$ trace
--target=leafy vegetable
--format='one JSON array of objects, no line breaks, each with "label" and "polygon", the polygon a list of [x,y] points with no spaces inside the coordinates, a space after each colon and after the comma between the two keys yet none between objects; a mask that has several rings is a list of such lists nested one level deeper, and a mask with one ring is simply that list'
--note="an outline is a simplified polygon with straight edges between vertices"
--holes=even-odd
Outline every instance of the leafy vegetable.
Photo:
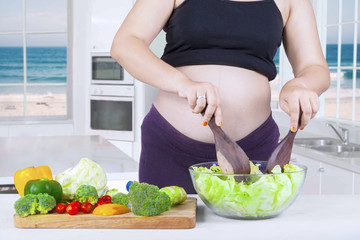
[{"label": "leafy vegetable", "polygon": [[[213,206],[214,210],[220,212],[226,212],[230,215],[257,217],[266,216],[285,206],[293,197],[298,191],[303,181],[304,175],[304,171],[300,168],[294,165],[290,164],[284,166],[284,173],[281,173],[281,166],[276,166],[272,171],[273,174],[262,174],[257,166],[250,162],[252,176],[247,177],[245,181],[237,181],[236,176],[230,175],[218,175],[212,173],[221,173],[219,166],[212,166],[211,168],[199,167],[193,167],[195,178],[195,183],[197,187],[197,191],[200,197]],[[292,174],[286,174],[290,172]]]},{"label": "leafy vegetable", "polygon": [[135,181],[130,184],[129,190],[129,194],[128,192],[129,201],[131,205],[131,210],[135,215],[146,216],[155,216],[160,214],[163,212],[170,210],[172,203],[170,197],[165,193],[160,191],[160,190],[157,186],[145,183],[140,183]]},{"label": "leafy vegetable", "polygon": [[97,203],[98,199],[98,195],[95,187],[90,185],[81,185],[76,191],[75,196],[75,200],[79,201],[81,204],[87,202],[89,202],[94,205]]},{"label": "leafy vegetable", "polygon": [[105,193],[107,189],[106,185],[107,183],[107,179],[106,174],[102,167],[93,161],[87,158],[82,158],[77,165],[72,168],[67,169],[65,172],[57,174],[54,179],[59,182],[62,186],[63,190],[63,200],[70,200],[74,199],[75,191],[82,185],[91,185],[95,187],[97,192],[100,197]]},{"label": "leafy vegetable", "polygon": [[21,198],[20,198],[15,202],[14,207],[17,214],[22,217],[41,213],[43,214],[47,213],[56,207],[56,201],[54,197],[46,193],[41,193],[39,194],[28,194]]},{"label": "leafy vegetable", "polygon": [[119,193],[118,189],[113,188],[113,189],[108,190],[106,193],[106,195],[110,195],[108,196],[112,197],[118,193]]},{"label": "leafy vegetable", "polygon": [[172,206],[179,204],[183,202],[187,199],[187,194],[184,188],[177,186],[167,186],[169,187],[164,187],[160,189],[160,191],[165,193],[170,197],[172,204]]},{"label": "leafy vegetable", "polygon": [[127,194],[126,194],[119,192],[113,196],[111,200],[113,204],[118,204],[126,206],[128,205],[129,201]]}]

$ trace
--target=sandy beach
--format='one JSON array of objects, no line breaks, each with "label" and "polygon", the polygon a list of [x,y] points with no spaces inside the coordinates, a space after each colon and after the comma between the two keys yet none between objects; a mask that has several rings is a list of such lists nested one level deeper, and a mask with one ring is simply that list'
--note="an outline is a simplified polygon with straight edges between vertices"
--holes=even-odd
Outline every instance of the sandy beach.
[{"label": "sandy beach", "polygon": [[[27,105],[25,116],[57,116],[66,115],[66,95],[62,93],[56,93],[48,92],[43,94],[28,94],[26,99]],[[20,94],[0,94],[0,117],[24,116],[24,96]],[[352,89],[340,89],[340,110],[339,112],[340,118],[351,119],[352,117],[352,99],[353,93]],[[324,93],[325,99],[325,116],[336,117],[336,99],[337,95],[336,88],[332,87]],[[278,77],[276,79],[270,82],[272,98],[272,102],[278,101],[279,94],[278,89]],[[360,88],[357,88],[355,93],[356,99],[356,115],[355,120],[360,122]],[[332,81],[335,81],[334,76],[332,76]]]},{"label": "sandy beach", "polygon": [[[26,116],[55,116],[66,115],[66,100],[66,95],[57,93],[47,93],[45,94],[28,94],[26,101],[27,104],[26,109]],[[18,94],[5,94],[0,96],[0,117],[24,116],[24,95]]]}]

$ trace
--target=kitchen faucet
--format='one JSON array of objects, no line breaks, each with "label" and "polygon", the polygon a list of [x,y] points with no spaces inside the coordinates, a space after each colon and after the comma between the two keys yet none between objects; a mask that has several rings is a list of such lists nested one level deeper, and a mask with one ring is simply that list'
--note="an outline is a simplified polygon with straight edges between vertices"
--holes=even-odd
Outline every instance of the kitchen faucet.
[{"label": "kitchen faucet", "polygon": [[343,136],[339,133],[339,131],[335,128],[333,124],[329,123],[326,124],[326,125],[332,128],[343,143],[344,144],[346,145],[349,144],[349,130],[345,128],[341,127],[338,127],[342,130]]}]

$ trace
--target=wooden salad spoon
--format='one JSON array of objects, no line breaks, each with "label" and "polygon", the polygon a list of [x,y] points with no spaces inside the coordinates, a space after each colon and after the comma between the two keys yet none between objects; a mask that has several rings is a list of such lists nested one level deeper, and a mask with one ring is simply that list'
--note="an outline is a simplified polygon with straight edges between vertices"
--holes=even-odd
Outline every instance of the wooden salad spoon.
[{"label": "wooden salad spoon", "polygon": [[225,174],[250,174],[250,167],[249,158],[240,146],[235,142],[227,136],[221,128],[221,127],[216,125],[214,115],[210,120],[208,124],[210,128],[214,135],[216,151],[217,158],[219,166],[221,170]]},{"label": "wooden salad spoon", "polygon": [[297,130],[294,132],[290,130],[289,131],[288,133],[281,141],[276,147],[273,151],[271,155],[268,159],[266,167],[266,172],[270,174],[272,170],[276,165],[280,165],[283,170],[284,165],[288,164],[290,160],[291,156],[294,139],[298,130],[299,126],[300,128],[301,122],[302,112],[300,111]]}]

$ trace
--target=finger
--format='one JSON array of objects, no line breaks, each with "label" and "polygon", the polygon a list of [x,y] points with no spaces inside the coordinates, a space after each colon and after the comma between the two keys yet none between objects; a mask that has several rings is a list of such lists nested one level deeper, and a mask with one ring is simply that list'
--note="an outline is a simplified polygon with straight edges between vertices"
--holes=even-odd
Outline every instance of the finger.
[{"label": "finger", "polygon": [[196,93],[193,89],[192,92],[191,90],[187,97],[188,103],[191,109],[194,109],[196,105]]},{"label": "finger", "polygon": [[215,121],[215,122],[218,126],[222,126],[222,113],[220,104],[218,104],[214,113]]},{"label": "finger", "polygon": [[287,100],[283,100],[279,102],[280,106],[280,107],[283,111],[289,115],[290,115],[290,111],[289,109]]},{"label": "finger", "polygon": [[302,98],[300,101],[300,105],[302,112],[302,114],[299,128],[302,129],[307,125],[311,118],[312,112],[312,107],[310,102],[310,98]]},{"label": "finger", "polygon": [[317,95],[313,95],[315,96],[310,97],[310,103],[312,108],[312,112],[311,119],[314,118],[318,111],[319,111],[320,107],[320,103],[319,99]]},{"label": "finger", "polygon": [[290,98],[288,101],[288,106],[290,117],[290,127],[291,131],[296,132],[298,128],[298,122],[300,109],[299,109],[300,107],[298,98]]},{"label": "finger", "polygon": [[198,94],[196,102],[196,105],[192,112],[195,113],[201,113],[204,109],[205,108],[207,103],[206,95],[205,93],[203,94]]},{"label": "finger", "polygon": [[209,91],[208,93],[207,100],[207,104],[204,116],[203,117],[203,123],[208,123],[212,117],[217,107],[217,100],[216,95],[213,91]]}]

